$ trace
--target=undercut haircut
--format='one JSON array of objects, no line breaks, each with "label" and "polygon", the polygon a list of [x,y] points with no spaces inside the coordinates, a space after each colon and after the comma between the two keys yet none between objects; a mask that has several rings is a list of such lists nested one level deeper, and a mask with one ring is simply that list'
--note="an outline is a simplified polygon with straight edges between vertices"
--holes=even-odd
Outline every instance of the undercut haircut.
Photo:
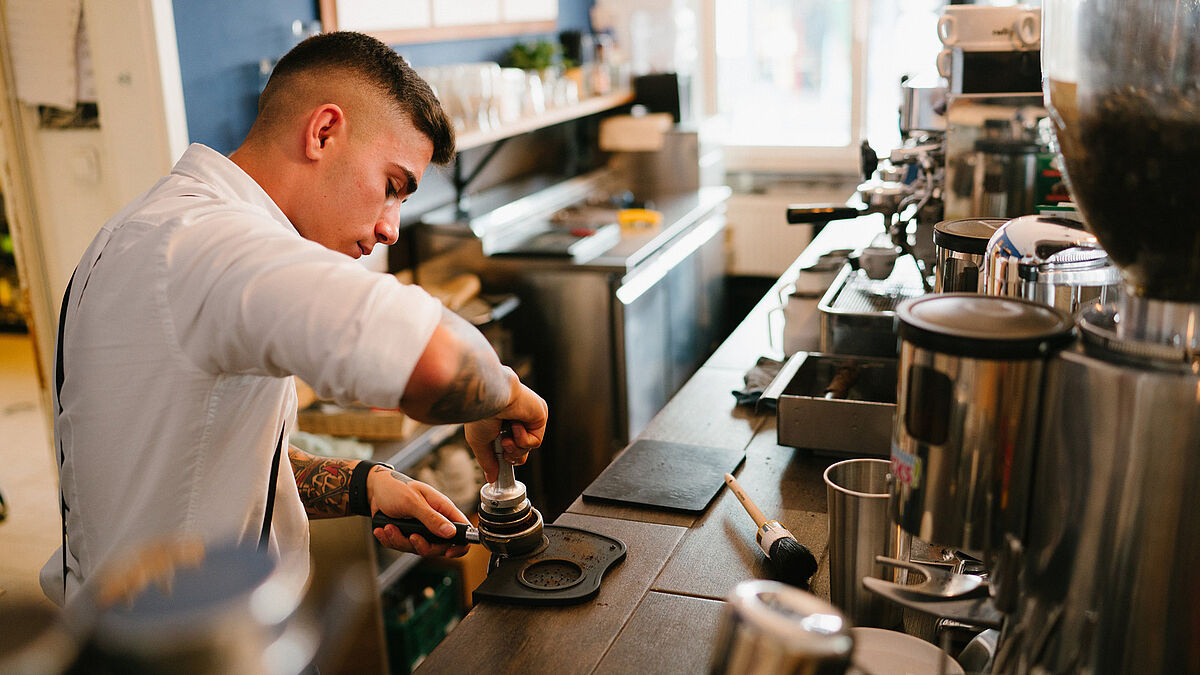
[{"label": "undercut haircut", "polygon": [[352,73],[376,89],[413,123],[433,144],[432,162],[446,166],[455,156],[455,138],[453,125],[431,88],[401,56],[383,42],[362,33],[342,31],[315,35],[299,43],[279,60],[259,98],[258,111],[260,118],[276,98],[282,98],[288,82],[293,76],[324,71],[331,73]]}]

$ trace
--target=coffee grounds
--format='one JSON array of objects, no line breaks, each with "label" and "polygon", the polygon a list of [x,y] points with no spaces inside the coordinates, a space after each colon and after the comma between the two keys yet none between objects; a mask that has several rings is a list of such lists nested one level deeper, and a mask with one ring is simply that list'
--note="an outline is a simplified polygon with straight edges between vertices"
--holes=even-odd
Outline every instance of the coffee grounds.
[{"label": "coffee grounds", "polygon": [[1094,97],[1092,106],[1081,101],[1077,129],[1061,128],[1060,139],[1069,187],[1091,230],[1123,274],[1131,289],[1140,296],[1179,302],[1200,303],[1200,211],[1197,200],[1200,195],[1200,110],[1195,93],[1132,91],[1110,91]]}]

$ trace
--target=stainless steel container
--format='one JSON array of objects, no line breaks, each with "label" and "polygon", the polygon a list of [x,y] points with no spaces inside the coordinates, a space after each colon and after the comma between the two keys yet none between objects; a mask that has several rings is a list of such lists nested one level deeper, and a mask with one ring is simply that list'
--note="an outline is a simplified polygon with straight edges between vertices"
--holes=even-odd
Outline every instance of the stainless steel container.
[{"label": "stainless steel container", "polygon": [[905,583],[907,574],[904,570],[886,566],[875,561],[878,555],[908,561],[912,538],[889,517],[889,463],[882,459],[855,458],[833,464],[824,471],[828,509],[828,534],[830,599],[859,627],[900,628],[903,618],[902,607],[866,589],[863,584],[864,577],[873,577],[900,584]]},{"label": "stainless steel container", "polygon": [[[890,439],[896,405],[897,360],[893,358],[827,355],[814,352],[798,352],[791,356],[771,383],[763,392],[762,400],[775,401],[778,443],[794,447],[856,455],[873,455],[886,458],[890,455]],[[813,419],[822,419],[822,424],[812,424]]]},{"label": "stainless steel container", "polygon": [[933,236],[936,256],[934,292],[940,293],[963,292],[978,292],[986,249],[991,236],[1008,220],[1002,218],[967,218],[940,222],[934,225]]},{"label": "stainless steel container", "polygon": [[902,135],[925,131],[942,132],[946,130],[946,121],[943,113],[938,111],[944,105],[948,88],[928,80],[920,82],[907,78],[901,85],[900,127]]},{"label": "stainless steel container", "polygon": [[[1096,675],[1200,673],[1200,520],[1196,510],[1200,489],[1200,375],[1185,346],[1121,339],[1111,311],[1084,313],[1080,322],[1085,351],[1070,350],[1051,361],[1034,482],[1031,491],[1029,531],[1023,542],[1020,600],[998,655],[995,673],[1092,673]],[[1192,306],[1193,317],[1200,316],[1200,307]]]},{"label": "stainless steel container", "polygon": [[885,280],[872,280],[863,272],[845,266],[818,304],[821,335],[819,351],[828,354],[849,354],[867,356],[895,357],[897,353],[897,341],[894,326],[895,307],[904,300],[925,294],[921,279],[921,273],[910,255],[897,258],[893,273]]},{"label": "stainless steel container", "polygon": [[1084,230],[1079,222],[1051,216],[1024,216],[1008,221],[994,233],[986,248],[982,292],[991,295],[1023,298],[1075,313],[1086,306],[1116,301],[1120,291],[1120,274],[1094,236]]},{"label": "stainless steel container", "polygon": [[801,675],[842,675],[850,665],[853,648],[853,639],[848,621],[837,609],[812,594],[776,581],[750,580],[739,583],[730,594],[722,615],[710,663],[710,674]]},{"label": "stainless steel container", "polygon": [[1047,358],[1074,341],[1075,329],[1071,315],[1030,301],[960,293],[925,296],[902,304],[897,311],[901,341],[897,416],[892,438],[892,516],[905,530],[927,542],[979,552],[999,550],[1005,532],[1022,532],[1043,376]]}]

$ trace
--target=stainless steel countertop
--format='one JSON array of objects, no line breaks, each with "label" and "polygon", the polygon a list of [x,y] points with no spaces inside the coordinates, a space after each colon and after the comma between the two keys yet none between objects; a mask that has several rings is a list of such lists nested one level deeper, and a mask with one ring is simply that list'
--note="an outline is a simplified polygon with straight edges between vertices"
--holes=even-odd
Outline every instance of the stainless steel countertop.
[{"label": "stainless steel countertop", "polygon": [[[594,193],[620,190],[618,179],[605,169],[547,186],[540,182],[529,184],[539,189],[523,197],[513,199],[513,191],[519,187],[505,187],[474,199],[473,205],[482,210],[502,198],[511,200],[485,212],[460,218],[451,206],[428,213],[416,227],[428,228],[432,232],[479,240],[485,256],[503,250],[531,235],[550,228],[550,216],[559,209],[582,202]],[[723,208],[732,191],[726,186],[706,186],[693,191],[653,196],[653,208],[663,214],[662,226],[636,234],[622,233],[622,239],[608,251],[586,260],[575,260],[565,257],[512,256],[520,265],[538,268],[573,269],[623,274],[632,270],[654,256],[668,243],[691,228],[706,215]]]}]

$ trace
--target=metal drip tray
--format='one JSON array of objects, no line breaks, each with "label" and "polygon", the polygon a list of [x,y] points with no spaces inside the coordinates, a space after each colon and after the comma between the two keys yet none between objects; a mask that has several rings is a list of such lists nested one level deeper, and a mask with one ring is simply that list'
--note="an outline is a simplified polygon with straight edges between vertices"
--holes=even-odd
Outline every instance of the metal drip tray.
[{"label": "metal drip tray", "polygon": [[473,593],[474,602],[485,600],[506,603],[532,605],[566,605],[582,602],[594,596],[598,592],[601,580],[610,568],[625,558],[626,546],[619,540],[582,529],[546,524],[543,533],[549,543],[544,550],[529,557],[502,558]]},{"label": "metal drip tray", "polygon": [[911,256],[900,256],[892,273],[887,279],[872,280],[862,272],[845,265],[818,304],[821,330],[820,349],[824,353],[892,357],[898,355],[898,343],[894,327],[895,308],[902,302],[925,294],[918,269]]}]

